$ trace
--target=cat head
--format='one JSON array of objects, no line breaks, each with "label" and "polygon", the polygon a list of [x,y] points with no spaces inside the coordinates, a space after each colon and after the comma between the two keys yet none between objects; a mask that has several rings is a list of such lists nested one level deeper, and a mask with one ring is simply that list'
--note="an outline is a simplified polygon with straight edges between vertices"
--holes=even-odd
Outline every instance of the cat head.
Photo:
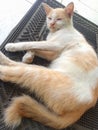
[{"label": "cat head", "polygon": [[44,8],[47,16],[47,25],[48,29],[52,32],[54,32],[61,29],[62,28],[69,26],[73,25],[72,24],[72,18],[74,7],[74,3],[72,2],[68,4],[66,8],[58,8],[54,9],[45,3],[43,3]]}]

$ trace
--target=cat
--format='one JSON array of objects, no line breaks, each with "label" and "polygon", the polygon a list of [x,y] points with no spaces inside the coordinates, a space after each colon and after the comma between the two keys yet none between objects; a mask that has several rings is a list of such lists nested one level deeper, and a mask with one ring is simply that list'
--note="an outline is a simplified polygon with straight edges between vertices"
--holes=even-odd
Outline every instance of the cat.
[{"label": "cat", "polygon": [[46,41],[21,42],[16,44],[10,43],[5,46],[6,51],[18,51],[25,50],[32,54],[37,55],[51,61],[48,67],[41,66],[32,64],[27,64],[14,61],[5,56],[1,51],[0,54],[0,79],[6,82],[7,81],[21,85],[19,87],[28,89],[31,93],[35,92],[35,94],[45,103],[42,104],[36,100],[27,95],[25,95],[13,98],[11,104],[5,109],[4,114],[4,121],[8,127],[16,127],[21,123],[22,117],[30,118],[43,124],[50,127],[57,129],[62,129],[76,122],[85,112],[96,104],[98,97],[98,61],[97,56],[93,48],[88,43],[82,34],[76,30],[73,26],[72,18],[74,10],[74,3],[70,2],[65,8],[58,8],[54,9],[48,5],[44,3],[43,6],[45,10],[47,19],[47,27],[49,28],[50,32],[47,37]]}]

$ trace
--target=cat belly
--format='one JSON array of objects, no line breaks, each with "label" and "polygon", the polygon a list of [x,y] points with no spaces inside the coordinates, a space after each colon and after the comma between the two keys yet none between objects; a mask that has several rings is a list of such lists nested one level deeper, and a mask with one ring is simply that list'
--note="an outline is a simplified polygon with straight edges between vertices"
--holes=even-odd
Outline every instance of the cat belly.
[{"label": "cat belly", "polygon": [[54,61],[52,65],[51,64],[50,68],[60,72],[64,74],[65,75],[69,76],[71,80],[72,80],[74,84],[71,88],[70,93],[72,93],[76,98],[79,103],[90,103],[92,102],[94,97],[93,98],[93,93],[92,93],[96,86],[98,78],[98,67],[97,67],[94,69],[88,72],[86,72],[80,67],[68,60],[64,61],[65,60],[62,60],[58,62],[56,61]]}]

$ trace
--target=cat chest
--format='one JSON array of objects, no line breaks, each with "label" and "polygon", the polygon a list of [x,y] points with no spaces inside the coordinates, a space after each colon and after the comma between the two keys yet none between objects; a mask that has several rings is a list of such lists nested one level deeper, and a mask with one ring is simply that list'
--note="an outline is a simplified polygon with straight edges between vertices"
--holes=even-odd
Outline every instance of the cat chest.
[{"label": "cat chest", "polygon": [[63,31],[59,31],[55,33],[49,33],[47,37],[47,40],[52,40],[52,39],[56,41],[59,41],[57,40],[64,42],[65,41],[66,42],[70,40],[72,40],[73,36],[72,35],[67,33],[68,32]]}]

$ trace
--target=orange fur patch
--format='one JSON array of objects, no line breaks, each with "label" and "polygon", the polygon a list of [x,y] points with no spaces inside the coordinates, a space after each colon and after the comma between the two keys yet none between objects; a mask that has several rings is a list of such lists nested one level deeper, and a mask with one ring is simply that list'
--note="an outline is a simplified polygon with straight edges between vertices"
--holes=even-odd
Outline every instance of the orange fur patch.
[{"label": "orange fur patch", "polygon": [[93,52],[83,53],[79,53],[79,52],[75,55],[73,55],[75,56],[71,58],[74,63],[78,65],[78,67],[80,67],[86,71],[88,71],[86,72],[93,70],[97,65],[98,67],[98,63],[97,58],[96,56],[91,53]]}]

